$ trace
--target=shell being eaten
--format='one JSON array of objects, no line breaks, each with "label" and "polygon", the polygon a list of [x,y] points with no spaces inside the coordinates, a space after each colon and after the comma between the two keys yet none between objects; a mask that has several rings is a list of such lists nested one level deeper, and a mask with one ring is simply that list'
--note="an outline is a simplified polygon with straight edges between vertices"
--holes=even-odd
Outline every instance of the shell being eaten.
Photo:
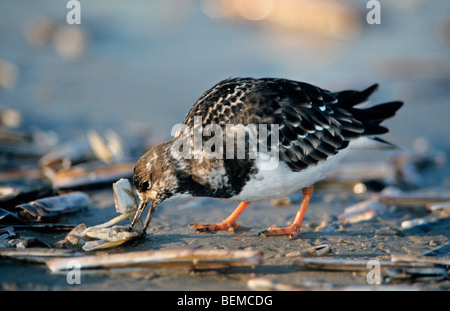
[{"label": "shell being eaten", "polygon": [[64,240],[55,244],[60,247],[64,246],[69,247],[82,247],[82,250],[89,251],[115,247],[138,237],[143,225],[142,220],[138,220],[130,232],[129,227],[114,224],[129,218],[130,222],[137,210],[137,202],[134,196],[131,185],[128,179],[121,179],[113,184],[115,206],[117,212],[122,214],[110,220],[105,223],[90,227],[86,227],[85,224],[81,224],[76,227],[68,234]]}]

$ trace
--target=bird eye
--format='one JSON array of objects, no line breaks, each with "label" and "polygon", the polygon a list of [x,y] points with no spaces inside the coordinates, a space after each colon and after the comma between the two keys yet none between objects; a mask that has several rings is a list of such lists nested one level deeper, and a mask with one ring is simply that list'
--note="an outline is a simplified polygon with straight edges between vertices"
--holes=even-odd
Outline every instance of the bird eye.
[{"label": "bird eye", "polygon": [[150,181],[143,181],[140,185],[140,186],[142,190],[146,190],[150,189],[151,185]]}]

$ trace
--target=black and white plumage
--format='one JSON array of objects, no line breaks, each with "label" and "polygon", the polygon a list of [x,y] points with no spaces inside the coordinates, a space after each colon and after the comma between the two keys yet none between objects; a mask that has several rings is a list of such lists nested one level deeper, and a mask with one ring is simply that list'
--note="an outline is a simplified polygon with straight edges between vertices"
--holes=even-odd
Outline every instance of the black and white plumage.
[{"label": "black and white plumage", "polygon": [[[141,204],[135,220],[140,216],[147,203],[151,201],[151,210],[146,222],[147,227],[157,204],[169,198],[180,194],[212,197],[244,202],[257,201],[290,194],[299,190],[308,188],[321,179],[337,165],[342,156],[359,142],[371,139],[381,144],[390,144],[373,136],[387,133],[388,129],[380,125],[382,121],[395,115],[396,111],[402,106],[402,102],[394,101],[364,109],[354,107],[368,100],[369,96],[378,88],[377,83],[362,91],[343,91],[334,93],[306,83],[283,79],[266,78],[262,79],[244,78],[235,78],[222,81],[203,94],[187,114],[183,123],[190,130],[188,136],[193,137],[198,126],[195,121],[201,121],[201,130],[212,124],[219,125],[223,135],[222,144],[206,151],[220,156],[194,156],[186,157],[174,156],[173,149],[186,132],[179,131],[172,140],[156,145],[143,155],[136,165],[133,179]],[[245,144],[247,153],[242,157],[236,156],[237,148],[233,148],[234,156],[225,156],[227,138],[230,134],[226,125],[242,125],[245,129],[246,137]],[[270,129],[263,133],[258,129],[261,124],[278,126],[276,145],[272,145]],[[267,153],[273,156],[276,149],[278,162],[274,169],[266,169]],[[230,226],[220,227],[197,225],[196,230],[201,231],[228,229]],[[201,146],[206,146],[214,132],[209,135],[202,135]],[[253,146],[249,142],[251,137],[257,137],[259,144]],[[231,226],[235,226],[233,217]]]}]

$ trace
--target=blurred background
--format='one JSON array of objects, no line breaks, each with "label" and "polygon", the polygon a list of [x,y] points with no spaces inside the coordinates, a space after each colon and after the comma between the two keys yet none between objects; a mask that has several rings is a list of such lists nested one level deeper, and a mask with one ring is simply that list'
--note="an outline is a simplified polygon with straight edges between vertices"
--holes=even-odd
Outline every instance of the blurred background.
[{"label": "blurred background", "polygon": [[[201,238],[188,227],[189,223],[212,223],[225,218],[234,204],[210,199],[167,201],[160,205],[150,228],[152,238],[130,246],[133,250],[193,248],[263,249],[269,262],[264,268],[241,276],[236,269],[229,278],[225,273],[197,275],[156,273],[123,282],[109,276],[83,279],[83,289],[191,289],[204,290],[249,289],[243,281],[256,273],[276,277],[291,284],[332,288],[326,284],[367,284],[364,276],[359,282],[355,274],[307,274],[292,265],[284,255],[301,247],[329,243],[333,245],[333,255],[356,258],[385,258],[396,253],[417,255],[448,242],[448,200],[442,208],[445,219],[434,221],[439,213],[426,209],[422,200],[417,209],[406,207],[369,210],[375,221],[342,229],[341,216],[347,206],[384,189],[408,197],[411,193],[442,202],[449,199],[450,179],[450,121],[450,0],[79,0],[81,24],[68,25],[66,18],[72,8],[67,8],[68,0],[0,0],[0,222],[8,225],[18,223],[18,204],[76,189],[87,191],[94,203],[86,210],[72,210],[57,206],[58,215],[43,215],[60,224],[99,224],[117,216],[114,206],[111,183],[122,177],[130,178],[137,159],[151,145],[170,138],[172,127],[181,122],[191,107],[204,92],[223,79],[242,76],[284,78],[307,82],[332,91],[351,89],[361,90],[377,82],[381,87],[371,98],[371,104],[400,100],[406,102],[396,116],[384,123],[391,131],[382,137],[401,147],[401,151],[358,153],[320,186],[306,215],[305,238],[294,241],[255,238],[268,225],[290,223],[300,196],[296,194],[284,200],[254,204],[254,211],[242,215],[242,224],[253,229],[237,238],[227,235]],[[65,276],[51,274],[39,265],[0,264],[0,289],[68,289]],[[19,232],[21,240],[31,237],[48,246],[64,238],[67,233],[37,232],[33,229]],[[434,223],[435,228],[419,233],[402,233],[403,223],[410,220],[414,224]],[[7,228],[1,238],[5,242],[17,240],[14,230]],[[432,281],[423,289],[448,289],[447,284]],[[374,4],[379,4],[379,24],[368,23],[378,11]],[[292,208],[266,208],[275,205]]]},{"label": "blurred background", "polygon": [[391,131],[385,138],[409,149],[419,136],[449,153],[450,77],[450,1],[411,0],[379,1],[381,9],[380,24],[369,24],[366,19],[371,10],[364,0],[176,0],[131,1],[111,0],[81,1],[81,25],[67,25],[66,16],[70,11],[63,0],[0,0],[0,107],[18,109],[27,125],[55,132],[54,139],[59,141],[84,133],[91,128],[100,131],[111,128],[125,137],[144,132],[158,141],[169,137],[172,126],[181,122],[191,106],[207,89],[225,78],[242,76],[263,77],[279,77],[308,82],[333,91],[345,89],[362,89],[376,82],[380,83],[380,89],[372,98],[373,103],[402,99],[406,104],[395,118],[386,122]]}]

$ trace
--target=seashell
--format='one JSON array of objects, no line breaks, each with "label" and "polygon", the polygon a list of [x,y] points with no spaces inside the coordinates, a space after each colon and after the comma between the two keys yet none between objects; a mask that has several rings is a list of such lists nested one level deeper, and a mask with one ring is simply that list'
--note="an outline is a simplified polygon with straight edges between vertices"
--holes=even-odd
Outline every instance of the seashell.
[{"label": "seashell", "polygon": [[38,200],[16,206],[17,208],[22,209],[17,214],[20,219],[28,221],[39,222],[44,219],[57,217],[62,214],[75,212],[87,207],[92,202],[87,194],[80,192],[74,192],[68,194],[40,199]]}]

